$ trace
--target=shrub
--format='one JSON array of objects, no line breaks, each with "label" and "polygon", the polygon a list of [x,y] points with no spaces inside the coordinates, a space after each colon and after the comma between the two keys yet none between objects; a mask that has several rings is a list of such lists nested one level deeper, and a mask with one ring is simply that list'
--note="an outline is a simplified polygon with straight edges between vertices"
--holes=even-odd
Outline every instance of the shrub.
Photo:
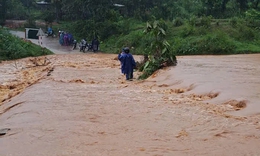
[{"label": "shrub", "polygon": [[238,37],[241,41],[242,40],[252,41],[257,38],[256,34],[257,34],[254,30],[248,27],[243,25],[239,25],[238,31],[239,33],[238,32]]},{"label": "shrub", "polygon": [[150,44],[150,48],[147,48],[145,55],[149,57],[148,58],[146,62],[139,69],[144,73],[138,78],[140,79],[144,79],[146,78],[162,67],[174,65],[178,64],[174,53],[170,45],[166,40],[165,37],[166,37],[166,33],[164,29],[160,26],[164,26],[165,23],[162,21],[155,21],[152,23],[148,23],[147,21],[147,25],[145,31],[145,36],[148,36],[150,39],[150,43],[146,44]]},{"label": "shrub", "polygon": [[231,18],[229,22],[231,26],[235,28],[238,24],[239,23],[239,19],[236,17],[232,17],[234,18]]},{"label": "shrub", "polygon": [[211,26],[211,22],[212,18],[211,16],[204,16],[200,19],[199,26],[201,26],[207,28],[209,28]]},{"label": "shrub", "polygon": [[207,54],[229,54],[234,51],[236,47],[230,40],[227,35],[218,32],[216,33],[208,34],[204,36],[198,37],[191,37],[184,40],[179,41],[176,45],[175,49],[177,54],[180,55],[188,55]]},{"label": "shrub", "polygon": [[194,26],[196,25],[197,21],[197,17],[195,16],[193,16],[189,18],[188,23],[189,25]]},{"label": "shrub", "polygon": [[181,37],[187,37],[194,34],[195,32],[195,26],[187,24],[186,24],[181,31],[181,35],[180,33]]},{"label": "shrub", "polygon": [[181,26],[185,23],[184,22],[181,18],[177,17],[173,22],[173,25],[176,27]]},{"label": "shrub", "polygon": [[36,24],[35,20],[33,16],[29,16],[29,17],[24,25],[24,27],[29,28],[36,28]]}]

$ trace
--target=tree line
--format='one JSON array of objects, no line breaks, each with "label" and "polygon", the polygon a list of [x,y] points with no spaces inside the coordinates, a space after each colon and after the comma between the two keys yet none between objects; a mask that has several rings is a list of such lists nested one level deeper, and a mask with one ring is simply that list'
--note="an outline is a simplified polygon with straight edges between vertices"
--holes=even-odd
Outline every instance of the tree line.
[{"label": "tree line", "polygon": [[[97,1],[89,0],[46,0],[44,1],[52,4],[43,8],[53,13],[56,20],[81,20],[90,19],[103,20],[108,17],[117,12],[126,17],[134,17],[143,20],[147,20],[151,18],[151,17],[159,19],[172,20],[178,17],[184,18],[188,18],[192,16],[211,16],[214,18],[229,18],[235,16],[242,16],[248,10],[252,9],[259,10],[259,4],[260,0],[173,0],[175,1],[169,0],[101,0]],[[42,6],[37,6],[36,1],[34,0],[0,0],[0,16],[2,24],[6,18],[15,19],[26,19],[30,15],[30,11],[37,9]]]}]

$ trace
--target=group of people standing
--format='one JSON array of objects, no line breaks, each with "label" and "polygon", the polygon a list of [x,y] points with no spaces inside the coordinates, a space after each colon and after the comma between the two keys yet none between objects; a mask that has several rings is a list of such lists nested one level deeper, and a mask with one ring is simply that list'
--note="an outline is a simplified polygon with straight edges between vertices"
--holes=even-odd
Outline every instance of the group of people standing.
[{"label": "group of people standing", "polygon": [[136,63],[134,59],[134,58],[130,52],[130,49],[127,47],[126,47],[121,50],[123,51],[118,54],[118,60],[120,61],[121,65],[121,69],[122,75],[123,73],[126,77],[126,80],[131,81],[133,80],[133,73],[135,66],[136,68]]},{"label": "group of people standing", "polygon": [[61,45],[68,46],[72,45],[74,40],[73,35],[67,32],[61,31],[59,31],[59,42]]}]

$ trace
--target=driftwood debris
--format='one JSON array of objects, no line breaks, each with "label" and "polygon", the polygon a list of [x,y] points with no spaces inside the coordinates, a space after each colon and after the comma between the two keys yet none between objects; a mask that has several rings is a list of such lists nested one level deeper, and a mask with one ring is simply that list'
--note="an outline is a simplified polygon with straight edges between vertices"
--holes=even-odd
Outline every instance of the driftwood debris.
[{"label": "driftwood debris", "polygon": [[37,57],[30,59],[30,61],[36,66],[46,66],[50,64],[52,62],[46,57],[44,57],[44,59]]}]

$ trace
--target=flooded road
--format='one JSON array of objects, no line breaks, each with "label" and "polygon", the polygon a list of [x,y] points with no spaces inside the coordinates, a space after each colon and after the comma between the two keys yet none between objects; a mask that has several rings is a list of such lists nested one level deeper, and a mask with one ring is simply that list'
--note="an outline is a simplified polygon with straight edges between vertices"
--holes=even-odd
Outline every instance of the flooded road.
[{"label": "flooded road", "polygon": [[178,57],[178,66],[177,66],[159,74],[159,76],[154,79],[160,84],[172,84],[175,82],[175,87],[178,86],[186,87],[192,85],[193,89],[187,93],[206,94],[211,92],[220,94],[217,97],[206,102],[218,104],[222,104],[231,101],[244,101],[246,104],[246,108],[238,112],[234,112],[231,114],[242,115],[251,115],[256,113],[260,113],[260,54],[254,54],[250,55],[239,55],[217,56],[190,56]]},{"label": "flooded road", "polygon": [[[18,65],[14,67],[14,61],[1,62],[0,67],[0,129],[10,128],[6,135],[0,136],[0,156],[7,156],[95,156],[170,156],[174,155],[183,156],[197,155],[208,156],[217,155],[226,156],[235,155],[239,156],[252,155],[260,155],[260,132],[259,113],[257,105],[258,93],[259,55],[213,56],[195,56],[179,57],[178,66],[161,70],[145,81],[135,80],[131,82],[125,82],[124,76],[120,74],[119,63],[112,54],[90,53],[67,53],[58,55],[52,55],[45,57],[21,59],[17,61]],[[36,66],[34,61],[43,62],[47,59],[47,63],[42,66]],[[135,79],[140,74],[135,71],[134,75]]]}]

